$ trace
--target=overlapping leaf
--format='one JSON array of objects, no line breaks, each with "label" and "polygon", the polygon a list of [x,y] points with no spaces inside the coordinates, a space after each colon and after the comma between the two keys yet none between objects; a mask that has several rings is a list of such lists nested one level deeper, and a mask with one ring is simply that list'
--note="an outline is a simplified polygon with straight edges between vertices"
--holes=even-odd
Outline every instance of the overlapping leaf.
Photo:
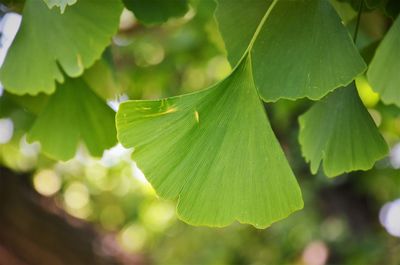
[{"label": "overlapping leaf", "polygon": [[28,134],[28,141],[40,141],[43,152],[56,159],[63,160],[67,160],[71,158],[75,155],[79,142],[83,141],[90,153],[94,156],[102,156],[103,150],[111,147],[116,144],[116,134],[114,116],[115,112],[91,90],[82,79],[70,79],[68,78],[64,84],[58,86],[56,91],[48,100],[47,104],[39,114]]},{"label": "overlapping leaf", "polygon": [[373,89],[381,95],[382,101],[388,104],[392,104],[393,103],[400,107],[400,17],[398,17],[376,51],[367,73],[368,79]]},{"label": "overlapping leaf", "polygon": [[393,18],[396,18],[400,11],[400,2],[397,0],[337,0],[340,2],[348,2],[353,8],[353,9],[358,11],[360,7],[361,2],[363,2],[364,8],[366,5],[366,8],[371,9],[375,9],[379,8],[383,10],[385,14]]},{"label": "overlapping leaf", "polygon": [[305,97],[313,99],[319,99],[329,92],[341,86],[349,84],[355,76],[363,72],[366,66],[354,45],[348,33],[328,0],[301,0],[297,1],[247,0],[239,1],[217,0],[218,4],[216,16],[222,36],[225,41],[229,59],[232,65],[236,65],[248,50],[252,58],[252,65],[254,80],[262,98],[266,101],[275,101],[281,98],[295,99]]},{"label": "overlapping leaf", "polygon": [[350,4],[353,8],[353,9],[358,11],[360,7],[360,5],[363,1],[363,5],[365,4],[367,8],[369,8],[373,9],[378,7],[382,5],[384,1],[385,2],[387,2],[389,0],[337,0],[340,2],[346,2]]},{"label": "overlapping leaf", "polygon": [[173,17],[177,17],[182,16],[188,11],[188,5],[187,0],[131,0],[123,0],[124,4],[129,10],[133,11],[136,17],[141,21],[146,24],[157,24],[165,22],[169,19]]},{"label": "overlapping leaf", "polygon": [[[0,97],[0,118],[9,118],[13,121],[13,125],[14,129],[25,132],[29,129],[33,122],[35,117],[32,113],[25,108],[21,108],[15,100],[13,95],[6,92]],[[39,105],[43,102],[43,98],[39,96],[37,100],[30,102],[27,101],[27,108],[30,108],[32,102],[33,103]]]},{"label": "overlapping leaf", "polygon": [[97,61],[93,66],[86,70],[82,77],[83,79],[94,92],[98,95],[105,100],[113,98],[122,93],[122,90],[116,78],[114,70],[112,65],[108,62],[106,58],[103,58]]},{"label": "overlapping leaf", "polygon": [[107,1],[90,1],[86,0],[80,1],[70,7],[62,14],[57,10],[50,10],[42,0],[27,0],[24,7],[22,23],[19,31],[9,51],[3,66],[0,71],[0,80],[8,91],[18,94],[28,93],[33,94],[40,92],[52,93],[56,87],[55,80],[62,82],[64,78],[62,72],[65,72],[68,76],[75,77],[81,75],[86,68],[92,65],[101,55],[103,51],[110,42],[111,37],[118,28],[120,14],[122,10],[122,5],[119,0]]},{"label": "overlapping leaf", "polygon": [[76,0],[43,0],[48,6],[51,10],[55,6],[60,8],[61,13],[64,13],[65,9],[67,6],[68,5],[72,5],[76,3],[78,1]]},{"label": "overlapping leaf", "polygon": [[374,122],[362,103],[353,84],[348,87],[339,89],[321,101],[317,102],[312,108],[300,117],[300,133],[299,140],[302,147],[302,151],[303,155],[310,164],[312,173],[316,174],[321,162],[326,176],[335,176],[345,172],[356,170],[365,170],[370,169],[377,160],[383,158],[388,152],[387,144],[379,132]]},{"label": "overlapping leaf", "polygon": [[246,59],[228,78],[207,90],[191,94],[166,99],[151,101],[130,101],[122,103],[117,114],[117,128],[119,141],[126,147],[136,147],[132,156],[161,197],[171,199],[179,198],[177,209],[181,218],[189,223],[197,225],[224,226],[235,220],[252,224],[257,227],[265,227],[299,209],[303,206],[300,190],[286,159],[270,127],[252,79],[250,60]]}]

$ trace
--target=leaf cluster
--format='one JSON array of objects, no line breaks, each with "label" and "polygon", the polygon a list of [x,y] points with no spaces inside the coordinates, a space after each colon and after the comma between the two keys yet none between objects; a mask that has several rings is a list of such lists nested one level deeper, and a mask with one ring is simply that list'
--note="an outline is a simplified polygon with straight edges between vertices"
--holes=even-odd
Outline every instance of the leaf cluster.
[{"label": "leaf cluster", "polygon": [[[0,71],[0,80],[7,92],[1,101],[5,108],[23,108],[29,111],[28,142],[40,141],[43,153],[55,159],[68,160],[74,156],[79,143],[83,143],[93,156],[101,156],[103,151],[115,145],[117,140],[127,148],[135,148],[133,158],[161,197],[178,200],[177,211],[181,218],[189,223],[199,225],[224,226],[236,220],[259,227],[266,227],[303,207],[301,191],[282,149],[272,129],[262,102],[275,102],[282,99],[295,100],[306,98],[317,102],[299,118],[301,150],[313,173],[317,173],[320,165],[327,176],[331,177],[355,170],[367,170],[388,153],[388,146],[360,97],[354,81],[365,73],[367,79],[384,104],[393,104],[400,108],[400,79],[397,72],[400,67],[400,18],[395,19],[389,30],[377,47],[369,65],[365,62],[337,11],[328,0],[245,0],[241,1],[217,0],[215,18],[232,70],[229,75],[216,84],[196,92],[169,98],[153,100],[132,100],[122,103],[114,120],[114,111],[105,103],[109,96],[100,89],[104,83],[113,85],[112,65],[107,58],[107,48],[119,29],[120,17],[124,7],[130,10],[143,25],[153,26],[191,12],[187,1],[133,0],[96,1],[82,0],[25,0],[22,23]],[[393,20],[397,14],[395,1],[386,0],[369,0],[365,2],[367,9],[381,9]],[[356,8],[362,13],[363,1],[346,1]]]}]

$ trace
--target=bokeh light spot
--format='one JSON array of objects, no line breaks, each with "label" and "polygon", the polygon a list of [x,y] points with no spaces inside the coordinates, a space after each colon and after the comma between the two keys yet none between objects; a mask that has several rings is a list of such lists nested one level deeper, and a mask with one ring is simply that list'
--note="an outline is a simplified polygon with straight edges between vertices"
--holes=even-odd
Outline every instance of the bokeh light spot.
[{"label": "bokeh light spot", "polygon": [[232,70],[232,69],[228,61],[225,56],[220,55],[215,57],[214,57],[210,60],[209,61],[207,65],[207,74],[210,79],[214,81],[218,81],[223,79],[224,78],[228,75],[229,75]]},{"label": "bokeh light spot", "polygon": [[122,230],[119,235],[119,242],[123,249],[129,252],[136,252],[142,249],[145,244],[147,240],[147,233],[145,229],[141,226],[136,224],[131,224]]},{"label": "bokeh light spot", "polygon": [[400,143],[398,143],[392,147],[390,154],[390,162],[393,168],[398,169],[400,169]]},{"label": "bokeh light spot", "polygon": [[396,201],[386,203],[381,209],[380,211],[379,218],[381,223],[389,234],[396,237],[400,237],[400,199],[394,200]]},{"label": "bokeh light spot", "polygon": [[68,207],[72,208],[73,209],[80,209],[87,205],[89,202],[89,192],[86,186],[81,183],[77,181],[70,183],[69,185],[65,191],[64,196],[64,200]]},{"label": "bokeh light spot", "polygon": [[355,81],[358,93],[362,101],[365,106],[370,108],[375,106],[379,101],[379,94],[373,91],[372,87],[370,85],[365,77],[366,76],[358,76]]},{"label": "bokeh light spot", "polygon": [[175,207],[171,204],[166,202],[158,201],[147,206],[143,209],[141,214],[143,221],[147,226],[153,230],[158,231],[162,231],[167,228],[175,216]]},{"label": "bokeh light spot", "polygon": [[0,67],[1,67],[5,59],[7,52],[13,41],[17,33],[21,23],[22,17],[21,15],[16,13],[11,12],[4,15],[0,22],[1,41],[0,50]]},{"label": "bokeh light spot", "polygon": [[302,259],[305,265],[322,265],[326,264],[329,255],[329,251],[325,243],[321,241],[314,241],[307,245],[307,246],[303,252]]},{"label": "bokeh light spot", "polygon": [[0,119],[0,144],[4,144],[9,142],[12,138],[14,129],[14,126],[12,120],[8,118],[3,118],[5,119]]},{"label": "bokeh light spot", "polygon": [[59,191],[61,187],[61,180],[59,176],[54,171],[45,169],[47,170],[42,170],[35,174],[33,178],[33,184],[36,191],[41,194],[45,196],[49,196],[53,195]]}]

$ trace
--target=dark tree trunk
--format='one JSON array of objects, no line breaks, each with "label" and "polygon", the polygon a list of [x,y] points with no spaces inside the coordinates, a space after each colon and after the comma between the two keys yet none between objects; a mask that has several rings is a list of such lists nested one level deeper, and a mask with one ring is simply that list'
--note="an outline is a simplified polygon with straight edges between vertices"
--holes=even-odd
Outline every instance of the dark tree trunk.
[{"label": "dark tree trunk", "polygon": [[134,264],[144,263],[140,257],[127,257],[106,244],[101,243],[103,237],[93,229],[90,225],[69,216],[55,206],[54,202],[37,194],[31,187],[28,176],[17,174],[7,169],[0,167],[0,265],[29,264],[51,265],[108,264],[121,264],[125,263]]}]

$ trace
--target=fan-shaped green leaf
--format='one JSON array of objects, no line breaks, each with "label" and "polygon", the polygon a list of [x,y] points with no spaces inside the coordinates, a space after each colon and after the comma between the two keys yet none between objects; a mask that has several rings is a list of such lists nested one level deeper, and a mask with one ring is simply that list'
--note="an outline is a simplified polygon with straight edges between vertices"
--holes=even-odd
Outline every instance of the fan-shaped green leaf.
[{"label": "fan-shaped green leaf", "polygon": [[96,59],[100,58],[103,51],[109,43],[112,36],[118,28],[120,14],[122,10],[122,5],[119,0],[107,1],[79,1],[74,5],[70,7],[62,14],[56,10],[50,10],[42,0],[27,0],[24,9],[21,27],[9,51],[3,66],[0,70],[0,80],[8,91],[18,94],[34,94],[41,92],[52,93],[55,88],[55,80],[63,82],[64,78],[62,72],[63,71],[68,75],[74,77],[81,75],[86,68],[92,65]]},{"label": "fan-shaped green leaf", "polygon": [[301,192],[279,144],[272,131],[252,80],[250,61],[244,60],[228,78],[207,90],[191,94],[166,99],[151,101],[130,101],[122,103],[117,114],[117,128],[119,141],[126,147],[135,147],[133,158],[144,172],[147,178],[161,197],[170,199],[179,198],[177,209],[181,218],[189,223],[197,225],[224,226],[236,220],[259,227],[265,227],[303,207]]},{"label": "fan-shaped green leaf", "polygon": [[376,51],[367,73],[368,80],[375,91],[379,93],[383,102],[389,104],[393,103],[400,107],[400,17],[398,17]]},{"label": "fan-shaped green leaf", "polygon": [[71,158],[75,155],[79,141],[83,140],[90,153],[94,156],[102,156],[103,150],[111,147],[116,144],[115,115],[114,111],[91,90],[82,79],[70,79],[68,78],[64,84],[58,86],[56,91],[48,100],[47,104],[38,116],[28,134],[28,141],[38,141],[41,143],[43,152],[54,158],[61,160],[67,160]]},{"label": "fan-shaped green leaf", "polygon": [[248,50],[252,58],[254,80],[262,98],[266,101],[275,101],[281,98],[295,99],[303,97],[314,99],[319,99],[329,92],[341,86],[349,84],[355,76],[363,72],[366,66],[354,45],[348,33],[328,0],[271,1],[261,0],[245,0],[241,1],[217,0],[218,4],[216,15],[221,33],[225,41],[229,60],[234,66]]},{"label": "fan-shaped green leaf", "polygon": [[188,11],[188,5],[187,0],[122,0],[127,8],[132,11],[139,20],[146,24],[157,24],[165,22],[169,19],[173,17],[177,17],[182,16]]},{"label": "fan-shaped green leaf", "polygon": [[325,174],[330,177],[354,170],[366,170],[371,168],[376,161],[384,156],[388,153],[388,148],[386,143],[368,112],[362,103],[353,84],[348,87],[339,89],[320,102],[315,103],[313,107],[299,118],[300,126],[300,132],[299,139],[302,149],[303,155],[311,165],[311,171],[315,174],[320,166],[321,160]]},{"label": "fan-shaped green leaf", "polygon": [[51,9],[55,6],[59,7],[62,14],[63,13],[64,13],[66,6],[68,5],[70,6],[76,3],[78,1],[76,0],[43,0],[48,6]]}]

